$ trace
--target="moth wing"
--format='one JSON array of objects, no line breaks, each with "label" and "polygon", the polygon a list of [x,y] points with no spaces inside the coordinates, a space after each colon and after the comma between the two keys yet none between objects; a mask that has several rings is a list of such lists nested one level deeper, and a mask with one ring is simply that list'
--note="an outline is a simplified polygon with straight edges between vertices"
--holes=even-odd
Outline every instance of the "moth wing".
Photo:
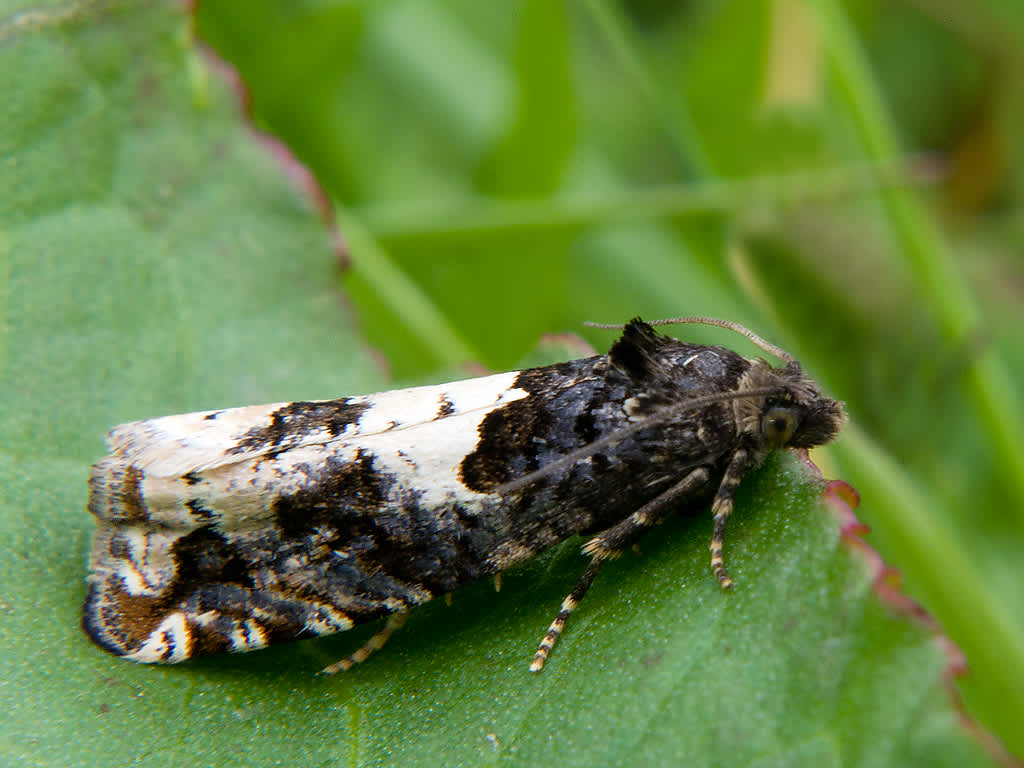
[{"label": "moth wing", "polygon": [[229,454],[232,448],[237,445],[239,436],[256,425],[269,425],[274,414],[289,403],[270,404],[174,415],[121,424],[113,428],[105,438],[110,454],[125,464],[155,475],[166,476],[178,475],[209,468],[222,464],[242,460],[247,457]]},{"label": "moth wing", "polygon": [[[358,476],[361,456],[372,455],[375,469],[421,490],[422,505],[440,504],[459,489],[456,474],[459,461],[476,443],[479,424],[496,406],[528,396],[515,386],[516,372],[446,384],[330,401],[287,403],[187,414],[121,425],[108,436],[112,454],[93,466],[89,507],[97,522],[90,562],[90,590],[82,624],[100,647],[142,662],[172,662],[217,650],[249,650],[280,638],[341,631],[353,625],[337,600],[297,597],[297,583],[318,587],[326,595],[333,583],[324,580],[324,559],[344,556],[332,550],[309,549],[307,538],[281,539],[279,528],[265,524],[276,517],[275,499],[302,492],[324,466],[343,474],[350,465]],[[363,498],[358,486],[346,498],[354,508],[366,503],[387,505],[387,501]],[[366,614],[389,606],[369,598],[359,605]],[[410,602],[421,602],[431,596],[409,593]]]},{"label": "moth wing", "polygon": [[435,385],[395,390],[368,395],[330,400],[270,404],[169,416],[118,425],[106,436],[111,456],[119,466],[130,466],[151,476],[174,477],[253,460],[303,447],[350,441],[359,438],[401,430],[482,410],[489,410],[525,396],[527,392],[513,388],[518,371]]}]

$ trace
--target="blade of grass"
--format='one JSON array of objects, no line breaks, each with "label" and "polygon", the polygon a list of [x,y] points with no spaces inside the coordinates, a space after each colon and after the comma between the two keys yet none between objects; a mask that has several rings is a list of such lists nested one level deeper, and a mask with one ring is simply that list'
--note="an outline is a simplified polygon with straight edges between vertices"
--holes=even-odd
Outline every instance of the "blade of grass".
[{"label": "blade of grass", "polygon": [[[983,322],[976,302],[946,240],[916,197],[905,188],[883,187],[880,194],[907,265],[921,287],[946,338],[955,344],[975,333]],[[822,0],[817,4],[837,93],[843,100],[867,155],[876,162],[885,163],[904,155],[867,61],[845,13],[834,0]],[[1005,482],[1017,501],[1014,505],[1019,522],[1024,523],[1024,452],[1019,450],[1019,437],[1024,431],[1024,417],[1003,364],[991,350],[975,357],[965,369],[965,384],[972,405],[989,438],[993,452],[993,460],[1002,464]]]},{"label": "blade of grass", "polygon": [[712,165],[691,117],[686,111],[669,105],[676,104],[678,100],[666,98],[661,91],[661,86],[651,74],[640,52],[642,48],[635,40],[630,24],[623,16],[620,4],[602,0],[590,0],[584,7],[605,40],[611,53],[638,91],[643,94],[652,109],[661,116],[666,126],[666,131],[676,150],[678,158],[693,175],[704,178],[713,176]]},{"label": "blade of grass", "polygon": [[453,366],[480,359],[480,355],[452,325],[433,301],[391,259],[360,219],[340,206],[336,206],[334,210],[339,231],[344,232],[353,265],[373,287],[379,299],[389,306],[408,328],[427,348],[432,349],[443,364]]}]

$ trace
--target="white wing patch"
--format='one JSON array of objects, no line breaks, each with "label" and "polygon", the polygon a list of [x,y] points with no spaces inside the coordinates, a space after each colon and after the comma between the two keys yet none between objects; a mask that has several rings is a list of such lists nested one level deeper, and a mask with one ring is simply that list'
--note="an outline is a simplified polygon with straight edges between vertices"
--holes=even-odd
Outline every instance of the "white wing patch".
[{"label": "white wing patch", "polygon": [[254,427],[271,425],[271,415],[289,404],[282,402],[265,405],[241,407],[218,411],[205,411],[157,418],[118,425],[108,433],[106,440],[110,453],[119,457],[127,464],[153,475],[170,476],[206,469],[229,460],[244,460],[247,456],[229,456],[228,451],[238,443],[238,437]]},{"label": "white wing patch", "polygon": [[[303,423],[301,431],[271,440],[253,440],[253,450],[236,452],[247,437],[274,426],[275,416],[292,404],[282,403],[165,417],[118,426],[108,436],[112,454],[93,467],[91,509],[98,519],[119,526],[140,522],[146,528],[187,530],[214,523],[224,529],[239,529],[262,524],[271,517],[274,500],[306,489],[319,468],[353,463],[372,455],[372,470],[393,476],[397,493],[414,488],[426,506],[459,500],[472,505],[485,495],[468,490],[461,482],[459,472],[462,461],[474,451],[479,439],[479,425],[494,409],[528,396],[528,392],[514,387],[518,371],[446,384],[398,390],[337,401],[310,402],[311,412],[318,404],[335,402],[366,407],[340,433],[313,422]],[[132,557],[137,569],[126,581],[146,582],[149,577],[139,565],[144,558]],[[144,547],[153,556],[152,541]]]},{"label": "white wing patch", "polygon": [[[286,402],[183,414],[123,424],[113,428],[106,437],[110,453],[150,475],[173,476],[253,459],[274,449],[236,452],[240,441],[249,431],[271,428],[274,414],[291,404]],[[288,441],[287,448],[317,445],[413,426],[438,420],[440,406],[445,402],[451,403],[447,418],[481,410],[489,411],[499,406],[526,396],[526,392],[512,387],[519,372],[504,373],[443,384],[395,390],[368,395],[344,398],[349,404],[366,404],[367,410],[340,435],[334,436],[327,427],[305,432],[298,441]],[[309,401],[313,403],[329,403],[333,401]]]},{"label": "white wing patch", "polygon": [[167,615],[141,646],[135,652],[125,655],[129,659],[145,663],[177,663],[191,657],[191,640],[185,615],[178,610]]}]

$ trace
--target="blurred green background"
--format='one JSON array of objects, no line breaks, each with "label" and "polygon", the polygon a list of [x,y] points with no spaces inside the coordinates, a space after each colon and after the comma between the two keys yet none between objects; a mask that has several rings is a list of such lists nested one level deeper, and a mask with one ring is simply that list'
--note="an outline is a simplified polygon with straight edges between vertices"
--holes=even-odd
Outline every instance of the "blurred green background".
[{"label": "blurred green background", "polygon": [[[370,342],[383,352],[399,381],[426,380],[471,359],[499,369],[515,365],[544,332],[578,330],[581,322],[710,313],[747,323],[791,351],[848,406],[854,426],[828,455],[828,471],[859,488],[872,542],[966,653],[973,672],[960,682],[971,710],[1022,754],[1024,711],[1024,428],[1019,400],[1024,376],[1024,6],[1012,0],[811,1],[595,1],[300,3],[205,0],[199,5],[197,33],[241,72],[254,121],[287,143],[322,183],[337,211],[353,265],[344,281]],[[682,328],[686,337],[735,343],[712,332]],[[608,345],[608,334],[583,332],[598,350]]]},{"label": "blurred green background", "polygon": [[[720,764],[739,754],[765,765],[907,765],[926,754],[953,766],[974,755],[941,680],[947,659],[926,633],[869,591],[873,564],[838,542],[832,518],[813,504],[818,489],[780,461],[745,482],[727,547],[740,590],[724,599],[706,573],[706,525],[676,521],[610,569],[541,677],[525,673],[534,642],[581,565],[573,541],[510,574],[498,600],[485,584],[459,591],[455,609],[428,605],[374,662],[341,679],[315,680],[309,672],[350,652],[374,627],[326,640],[170,668],[130,666],[92,649],[76,627],[91,523],[84,509],[88,465],[102,454],[100,435],[115,422],[202,408],[373,391],[585,353],[564,335],[538,353],[541,336],[574,332],[603,352],[614,336],[580,324],[705,313],[742,322],[793,353],[849,410],[853,423],[816,461],[860,491],[869,540],[967,657],[970,672],[956,681],[967,711],[1017,755],[1024,755],[1024,426],[1019,396],[1024,380],[1024,6],[1016,0],[765,0],[647,1],[204,0],[194,5],[118,0],[0,1],[0,294],[4,312],[0,328],[0,537],[1,757],[36,765],[155,764],[202,757],[208,765],[313,762],[495,764],[546,759],[593,765],[610,755],[664,764]],[[756,354],[754,347],[724,331],[688,326],[672,333]],[[323,194],[304,197],[286,179],[288,151],[313,173]],[[240,118],[224,82],[234,83],[251,123],[280,143],[259,139]],[[336,265],[318,212],[337,233]],[[200,50],[206,46],[235,69],[237,79]]]}]

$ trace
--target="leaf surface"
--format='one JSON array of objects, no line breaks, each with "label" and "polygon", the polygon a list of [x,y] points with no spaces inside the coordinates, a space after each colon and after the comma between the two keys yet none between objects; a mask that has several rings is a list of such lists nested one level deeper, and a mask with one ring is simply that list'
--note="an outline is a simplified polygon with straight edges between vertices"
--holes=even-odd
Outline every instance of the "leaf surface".
[{"label": "leaf surface", "polygon": [[324,680],[313,672],[358,647],[376,627],[239,656],[223,656],[172,667],[141,666],[108,656],[90,645],[78,626],[91,524],[85,505],[89,463],[102,456],[101,434],[122,421],[198,409],[365,392],[389,387],[338,287],[330,233],[273,151],[241,120],[232,95],[210,71],[185,33],[185,18],[174,5],[77,3],[0,20],[0,82],[16,83],[3,103],[5,173],[0,197],[3,315],[2,330],[0,500],[0,634],[2,762],[31,765],[289,765],[708,764],[963,765],[984,760],[967,736],[942,681],[950,660],[932,633],[878,599],[873,561],[842,542],[837,522],[818,501],[822,489],[791,459],[776,460],[746,479],[729,532],[726,551],[738,589],[723,595],[707,572],[708,515],[672,520],[604,570],[540,676],[527,672],[533,649],[583,565],[575,540],[507,574],[500,594],[482,582],[417,612],[384,652],[348,674]]}]

